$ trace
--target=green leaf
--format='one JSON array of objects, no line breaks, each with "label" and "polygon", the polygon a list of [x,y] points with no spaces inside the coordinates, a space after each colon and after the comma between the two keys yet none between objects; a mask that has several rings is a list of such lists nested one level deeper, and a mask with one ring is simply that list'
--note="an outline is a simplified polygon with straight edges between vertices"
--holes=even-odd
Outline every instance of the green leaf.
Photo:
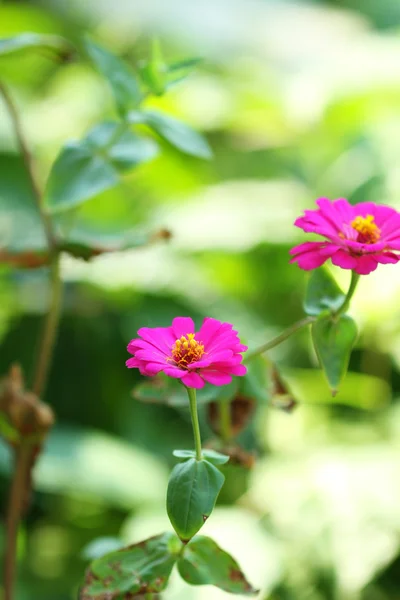
[{"label": "green leaf", "polygon": [[89,56],[98,70],[108,81],[113,93],[119,114],[125,116],[132,109],[138,106],[142,99],[142,94],[136,77],[125,62],[106,49],[95,43],[86,39],[86,48]]},{"label": "green leaf", "polygon": [[[230,458],[229,456],[225,455],[213,450],[209,449],[204,449],[202,452],[203,456],[210,462],[215,465],[224,464],[228,462]],[[178,450],[180,449],[172,451],[175,457],[187,459],[188,458],[195,458],[197,453],[193,450]]]},{"label": "green leaf", "polygon": [[86,573],[84,586],[80,594],[80,600],[126,600],[137,594],[145,594],[157,593],[165,589],[173,567],[177,560],[181,547],[181,543],[173,533],[166,533],[148,539],[142,542],[108,554],[94,561]]},{"label": "green leaf", "polygon": [[213,585],[229,593],[244,595],[254,595],[259,592],[252,587],[246,579],[237,562],[227,553],[223,550],[210,538],[203,536],[197,536],[187,544],[183,550],[182,556],[178,562],[178,569],[180,574],[185,581],[192,585]]},{"label": "green leaf", "polygon": [[152,140],[139,137],[134,134],[122,124],[114,122],[105,122],[93,128],[83,140],[69,143],[61,152],[53,165],[46,188],[45,201],[47,208],[53,212],[70,209],[119,184],[121,175],[131,168],[143,162],[151,160],[158,153],[158,147]]},{"label": "green leaf", "polygon": [[194,457],[175,466],[170,477],[167,494],[167,510],[170,521],[180,538],[184,541],[190,540],[202,527],[212,511],[225,479],[224,475],[212,464],[206,460],[197,461]]},{"label": "green leaf", "polygon": [[347,370],[350,356],[352,349],[357,337],[357,328],[355,322],[348,315],[340,315],[338,318],[324,317],[319,318],[312,326],[312,339],[321,367],[325,374],[331,389],[332,395],[336,394],[340,383]]},{"label": "green leaf", "polygon": [[304,305],[305,312],[310,315],[318,315],[322,312],[328,310],[333,312],[339,309],[344,300],[345,295],[339,287],[334,279],[326,269],[323,267],[313,271],[308,283]]},{"label": "green leaf", "polygon": [[145,110],[147,111],[131,111],[128,116],[129,122],[133,124],[144,124],[148,126],[164,139],[177,149],[187,154],[206,159],[212,158],[212,151],[208,143],[204,137],[186,124],[168,115],[155,111]]},{"label": "green leaf", "polygon": [[143,81],[148,87],[153,94],[160,96],[165,92],[166,86],[166,80],[165,76],[167,71],[167,66],[164,60],[160,44],[158,40],[154,40],[152,46],[152,54],[149,61],[144,61],[140,67],[140,74]]},{"label": "green leaf", "polygon": [[192,58],[173,63],[167,66],[167,71],[168,87],[176,84],[187,78],[193,71],[203,60],[202,58]]},{"label": "green leaf", "polygon": [[101,557],[111,552],[121,549],[123,546],[123,542],[119,538],[111,537],[102,537],[91,541],[91,542],[84,547],[81,553],[82,558],[86,560],[93,560]]},{"label": "green leaf", "polygon": [[70,43],[65,39],[59,36],[34,33],[28,33],[23,33],[16,36],[0,39],[0,57],[28,49],[41,49],[43,48],[57,51],[61,53],[65,53],[71,51]]}]

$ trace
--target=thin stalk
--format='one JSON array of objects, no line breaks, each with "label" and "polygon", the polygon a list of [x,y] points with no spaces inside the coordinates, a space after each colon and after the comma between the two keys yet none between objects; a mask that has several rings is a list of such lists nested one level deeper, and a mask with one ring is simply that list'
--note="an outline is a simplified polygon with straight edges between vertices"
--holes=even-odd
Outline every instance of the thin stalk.
[{"label": "thin stalk", "polygon": [[50,250],[54,249],[55,245],[55,240],[52,229],[50,218],[43,208],[42,197],[40,186],[36,177],[33,158],[28,146],[24,133],[20,117],[16,106],[6,86],[0,82],[0,94],[3,98],[11,119],[20,151],[22,156],[29,179],[35,200],[45,232],[48,244]]},{"label": "thin stalk", "polygon": [[268,351],[283,342],[299,330],[305,327],[314,322],[317,318],[313,316],[309,316],[295,323],[280,334],[276,337],[262,345],[253,351],[247,354],[245,358],[246,363],[249,359],[250,360],[256,356]]},{"label": "thin stalk", "polygon": [[198,461],[202,460],[202,450],[201,437],[198,416],[197,408],[196,389],[187,387],[187,392],[188,392],[190,408],[193,430],[194,442],[195,446],[196,458]]},{"label": "thin stalk", "polygon": [[43,395],[54,349],[59,322],[60,316],[62,296],[62,282],[60,272],[60,259],[59,254],[56,254],[51,265],[51,303],[44,323],[43,330],[40,340],[32,387],[32,391],[39,397]]},{"label": "thin stalk", "polygon": [[14,473],[9,498],[6,521],[6,551],[4,561],[4,600],[13,600],[13,593],[16,565],[17,541],[18,530],[19,524],[23,510],[23,504],[25,496],[27,483],[31,466],[32,456],[32,449],[30,445],[26,444],[22,444],[16,451],[15,464]]},{"label": "thin stalk", "polygon": [[351,279],[349,288],[347,293],[342,304],[335,314],[339,315],[346,312],[350,305],[351,300],[355,292],[358,283],[361,276],[354,271],[352,271]]},{"label": "thin stalk", "polygon": [[[60,276],[60,258],[50,216],[45,211],[40,186],[36,177],[33,158],[26,140],[17,108],[6,86],[0,81],[0,94],[3,98],[11,118],[18,144],[30,182],[35,203],[41,219],[46,236],[51,264],[51,301],[49,311],[46,317],[42,335],[39,345],[39,349],[32,390],[38,397],[43,394],[50,365],[58,328],[62,293],[62,284]],[[29,492],[30,480],[30,473],[34,460],[34,447],[23,439],[16,451],[16,463],[11,486],[9,503],[6,518],[6,548],[4,562],[4,600],[13,600],[16,565],[17,535],[19,523],[23,514],[24,500]]]}]

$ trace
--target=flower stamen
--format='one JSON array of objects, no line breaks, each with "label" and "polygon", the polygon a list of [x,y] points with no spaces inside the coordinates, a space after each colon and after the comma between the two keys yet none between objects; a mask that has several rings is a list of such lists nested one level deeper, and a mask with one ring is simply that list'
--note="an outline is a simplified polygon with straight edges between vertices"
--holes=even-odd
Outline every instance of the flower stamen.
[{"label": "flower stamen", "polygon": [[377,242],[381,236],[381,231],[374,221],[374,215],[367,215],[366,217],[358,216],[351,222],[351,226],[354,230],[358,232],[357,242],[368,244],[372,244]]},{"label": "flower stamen", "polygon": [[196,340],[194,339],[196,334],[189,333],[176,340],[172,348],[172,358],[178,367],[184,368],[201,358],[204,353],[204,345]]}]

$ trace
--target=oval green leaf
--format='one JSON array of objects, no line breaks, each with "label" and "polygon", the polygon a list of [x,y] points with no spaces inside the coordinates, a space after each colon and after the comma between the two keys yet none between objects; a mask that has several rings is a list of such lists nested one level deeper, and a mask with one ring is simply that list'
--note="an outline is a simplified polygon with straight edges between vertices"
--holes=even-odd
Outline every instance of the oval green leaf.
[{"label": "oval green leaf", "polygon": [[312,339],[321,367],[325,374],[331,389],[332,395],[336,394],[340,383],[347,371],[350,355],[357,337],[357,328],[353,319],[347,315],[342,315],[337,318],[327,317],[319,318],[312,326]]},{"label": "oval green leaf", "polygon": [[124,544],[119,538],[111,537],[102,537],[93,540],[86,545],[83,549],[81,553],[81,557],[85,560],[94,560],[99,558],[109,553],[113,552],[122,548]]},{"label": "oval green leaf", "polygon": [[[220,465],[225,464],[229,461],[230,457],[211,449],[206,449],[202,451],[203,456],[210,462],[215,465]],[[191,458],[195,458],[196,454],[194,450],[182,450],[178,449],[173,451],[173,455],[178,458],[182,458],[184,459]]]},{"label": "oval green leaf", "polygon": [[140,90],[139,84],[134,74],[125,62],[103,47],[89,40],[86,40],[86,51],[98,70],[108,82],[113,93],[118,111],[121,116],[125,116],[128,112],[139,104],[142,99],[142,94]]},{"label": "oval green leaf", "polygon": [[254,595],[259,592],[247,581],[238,564],[230,555],[223,550],[210,538],[203,536],[197,536],[189,542],[183,550],[182,555],[178,562],[178,569],[181,576],[186,582],[192,585],[213,585],[225,591],[233,594],[248,595]]},{"label": "oval green leaf", "polygon": [[130,123],[135,124],[144,124],[148,126],[160,136],[181,152],[205,159],[210,159],[212,156],[212,151],[206,139],[199,133],[181,121],[170,116],[156,111],[145,110],[147,111],[136,111],[130,112],[128,116]]},{"label": "oval green leaf", "polygon": [[169,482],[167,494],[167,510],[170,521],[179,537],[184,541],[190,540],[202,527],[214,508],[216,501],[225,479],[224,475],[210,462],[206,460],[198,461],[194,458],[190,458],[184,462],[177,464],[172,471]]},{"label": "oval green leaf", "polygon": [[69,143],[61,152],[53,165],[47,184],[45,196],[45,202],[48,209],[53,212],[70,209],[119,184],[121,175],[138,164],[151,160],[158,153],[158,146],[152,140],[136,136],[129,129],[121,128],[120,124],[112,122],[105,122],[92,129],[82,141]]},{"label": "oval green leaf", "polygon": [[328,310],[332,312],[338,310],[343,303],[345,295],[329,272],[324,267],[314,270],[310,277],[307,288],[304,303],[304,309],[307,314],[312,315],[318,315],[322,312]]},{"label": "oval green leaf", "polygon": [[173,567],[181,550],[181,543],[173,533],[166,533],[148,539],[142,542],[108,554],[94,561],[86,572],[84,585],[80,593],[80,600],[123,600],[134,597],[132,595],[157,593],[165,589]]}]

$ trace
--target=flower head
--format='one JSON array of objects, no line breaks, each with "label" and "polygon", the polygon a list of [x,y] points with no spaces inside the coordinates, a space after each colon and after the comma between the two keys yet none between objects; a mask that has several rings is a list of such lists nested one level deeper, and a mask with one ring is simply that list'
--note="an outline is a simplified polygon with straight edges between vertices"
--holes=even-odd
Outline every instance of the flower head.
[{"label": "flower head", "polygon": [[325,198],[317,200],[318,209],[305,211],[304,216],[300,217],[295,221],[295,225],[307,232],[315,233],[325,237],[324,241],[307,242],[291,249],[290,253],[293,257],[290,262],[297,262],[300,267],[305,270],[311,270],[319,267],[330,258],[333,264],[345,269],[350,269],[361,275],[368,274],[376,269],[379,264],[396,263],[400,260],[400,256],[394,252],[400,251],[400,214],[393,208],[368,202],[352,205],[345,199],[339,199],[332,202]]},{"label": "flower head", "polygon": [[173,321],[171,326],[164,328],[141,328],[138,332],[139,338],[133,339],[128,346],[128,352],[134,356],[126,361],[127,368],[138,368],[141,374],[147,376],[153,376],[161,371],[171,377],[179,379],[188,387],[200,389],[208,382],[217,386],[229,384],[232,380],[232,375],[241,376],[246,374],[247,370],[242,363],[242,354],[248,347],[240,343],[237,333],[230,324],[221,322],[212,318],[205,318],[198,332],[196,332],[193,320],[188,317],[177,317]]}]

